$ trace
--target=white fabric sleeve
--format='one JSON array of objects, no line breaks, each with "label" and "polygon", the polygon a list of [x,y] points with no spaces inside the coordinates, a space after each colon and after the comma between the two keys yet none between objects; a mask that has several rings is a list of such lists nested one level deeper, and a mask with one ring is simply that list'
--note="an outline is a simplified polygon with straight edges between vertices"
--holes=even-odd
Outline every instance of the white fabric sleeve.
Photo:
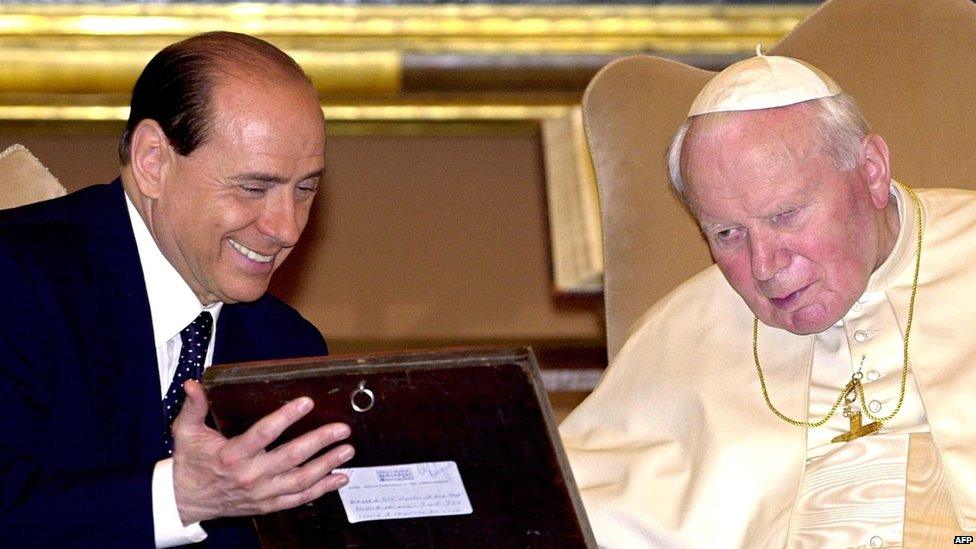
[{"label": "white fabric sleeve", "polygon": [[198,522],[184,527],[180,518],[175,496],[173,476],[173,458],[167,458],[156,463],[153,474],[152,483],[152,498],[155,544],[159,549],[200,542],[208,536]]}]

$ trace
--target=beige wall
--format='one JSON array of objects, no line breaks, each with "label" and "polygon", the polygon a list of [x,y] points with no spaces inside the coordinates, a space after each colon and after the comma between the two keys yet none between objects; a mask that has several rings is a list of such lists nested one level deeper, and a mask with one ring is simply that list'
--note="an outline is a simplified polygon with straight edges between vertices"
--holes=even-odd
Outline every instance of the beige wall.
[{"label": "beige wall", "polygon": [[[329,140],[326,183],[302,243],[276,277],[271,289],[294,305],[324,333],[336,352],[467,344],[528,343],[538,348],[543,366],[599,366],[604,337],[600,299],[565,300],[552,296],[542,155],[538,132],[529,129],[495,130],[481,134],[429,131],[424,135],[386,134],[381,131],[359,134],[340,131]],[[118,125],[6,125],[0,125],[0,148],[17,141],[27,146],[70,190],[116,177],[118,163],[114,153]]]}]

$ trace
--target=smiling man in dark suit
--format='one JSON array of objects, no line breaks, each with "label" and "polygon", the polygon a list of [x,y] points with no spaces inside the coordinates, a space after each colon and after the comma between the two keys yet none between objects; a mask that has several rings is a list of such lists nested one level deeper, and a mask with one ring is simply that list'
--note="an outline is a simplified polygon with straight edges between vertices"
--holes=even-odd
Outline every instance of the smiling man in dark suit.
[{"label": "smiling man in dark suit", "polygon": [[326,354],[326,345],[319,332],[293,309],[266,293],[272,272],[282,263],[303,232],[324,167],[325,133],[320,103],[308,78],[291,58],[267,42],[236,33],[206,33],[169,46],[152,59],[134,86],[131,114],[120,142],[121,178],[110,184],[93,186],[56,200],[0,212],[0,541],[11,546],[82,547],[162,547],[201,542],[211,547],[256,544],[247,520],[236,518],[299,506],[343,485],[348,479],[331,471],[352,457],[346,424],[324,425],[270,451],[265,450],[284,430],[312,409],[311,399],[301,398],[285,404],[240,436],[228,440],[206,425],[207,402],[196,379],[209,364]]}]

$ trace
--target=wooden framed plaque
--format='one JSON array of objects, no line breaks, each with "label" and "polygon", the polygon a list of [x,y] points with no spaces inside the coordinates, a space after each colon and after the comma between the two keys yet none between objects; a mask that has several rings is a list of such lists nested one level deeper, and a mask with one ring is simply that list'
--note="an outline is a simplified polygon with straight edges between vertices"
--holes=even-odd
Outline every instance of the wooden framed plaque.
[{"label": "wooden framed plaque", "polygon": [[350,475],[350,485],[302,507],[255,518],[258,534],[265,547],[455,547],[473,543],[480,548],[539,547],[596,547],[561,444],[533,354],[530,349],[486,349],[479,348],[311,358],[214,366],[207,370],[203,381],[217,427],[227,436],[239,435],[258,419],[303,394],[317,403],[311,413],[283,434],[278,444],[321,424],[339,421],[350,424],[356,456],[342,468]]}]

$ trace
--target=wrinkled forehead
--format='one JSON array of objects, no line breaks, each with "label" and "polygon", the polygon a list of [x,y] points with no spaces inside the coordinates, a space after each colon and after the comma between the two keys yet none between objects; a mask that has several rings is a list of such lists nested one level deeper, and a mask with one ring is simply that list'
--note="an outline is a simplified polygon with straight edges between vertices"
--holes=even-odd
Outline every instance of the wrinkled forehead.
[{"label": "wrinkled forehead", "polygon": [[823,158],[824,148],[819,126],[812,118],[808,110],[798,105],[773,109],[741,112],[705,114],[692,120],[684,141],[680,166],[685,186],[685,196],[694,210],[702,192],[716,192],[720,189],[724,194],[734,194],[738,185],[754,188],[774,173],[783,174],[800,172],[812,162],[820,162]]},{"label": "wrinkled forehead", "polygon": [[691,119],[682,148],[682,175],[687,176],[687,170],[696,163],[730,162],[751,160],[768,162],[785,161],[797,161],[810,158],[823,152],[823,137],[820,124],[808,105],[800,105],[752,111],[712,113],[697,116]]},{"label": "wrinkled forehead", "polygon": [[[707,113],[689,118],[689,128],[687,137],[706,136],[713,138],[733,138],[740,134],[747,134],[753,139],[773,139],[788,135],[794,135],[799,131],[812,129],[817,123],[813,105],[810,101],[782,107],[744,111]],[[815,132],[805,132],[813,137]]]}]

